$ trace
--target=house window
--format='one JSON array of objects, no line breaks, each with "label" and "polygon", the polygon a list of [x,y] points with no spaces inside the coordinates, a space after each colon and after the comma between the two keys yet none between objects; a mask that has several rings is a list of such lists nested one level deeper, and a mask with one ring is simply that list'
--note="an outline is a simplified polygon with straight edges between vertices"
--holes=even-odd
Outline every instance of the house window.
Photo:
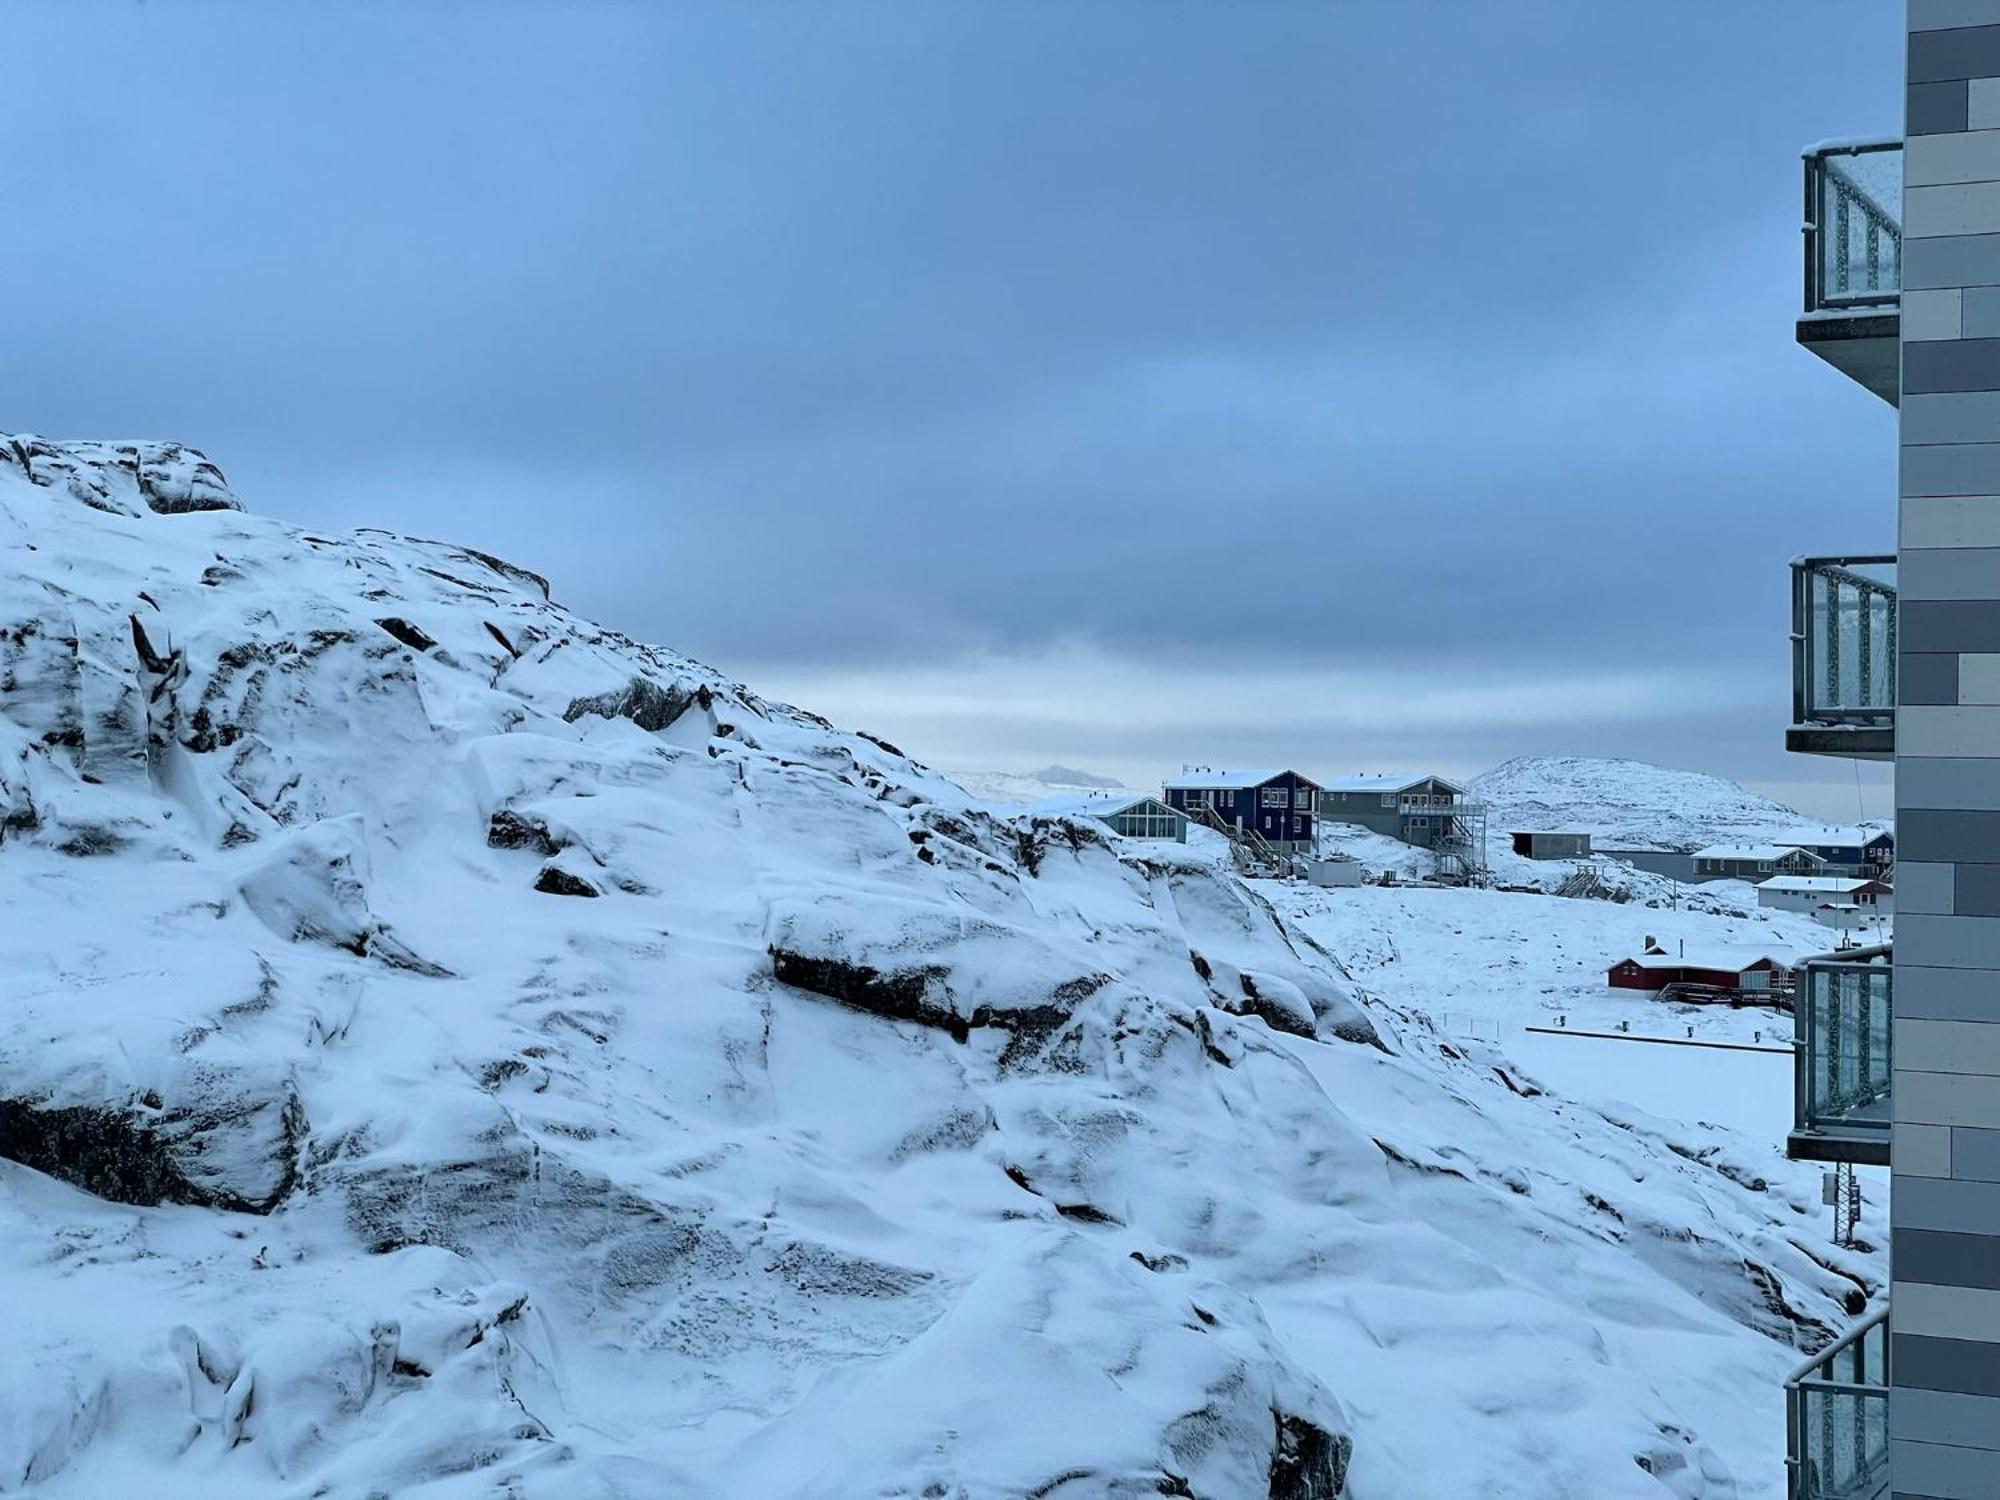
[{"label": "house window", "polygon": [[1306,819],[1302,816],[1294,816],[1293,821],[1293,832],[1295,836],[1302,837],[1305,832],[1305,827]]},{"label": "house window", "polygon": [[1286,807],[1289,803],[1289,794],[1286,788],[1280,787],[1265,787],[1262,793],[1262,800],[1263,806],[1281,808]]},{"label": "house window", "polygon": [[1396,795],[1393,793],[1383,793],[1380,797],[1380,805],[1384,808],[1393,808],[1396,804]]},{"label": "house window", "polygon": [[1293,805],[1297,808],[1303,810],[1310,810],[1313,805],[1313,792],[1309,789],[1301,787],[1295,790],[1293,798]]},{"label": "house window", "polygon": [[1771,861],[1765,860],[1758,863],[1758,871],[1761,873],[1767,873],[1771,871],[1773,867]]}]

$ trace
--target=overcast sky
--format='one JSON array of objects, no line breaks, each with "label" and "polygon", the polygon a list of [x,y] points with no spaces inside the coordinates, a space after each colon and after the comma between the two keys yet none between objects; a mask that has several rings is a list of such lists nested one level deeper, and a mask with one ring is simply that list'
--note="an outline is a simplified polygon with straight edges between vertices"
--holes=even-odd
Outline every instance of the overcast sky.
[{"label": "overcast sky", "polygon": [[[1900,131],[1901,4],[1762,0],[1265,3],[424,5],[14,4],[6,6],[6,212],[0,215],[0,430],[181,438],[209,451],[253,508],[322,527],[374,524],[476,544],[550,575],[563,602],[960,770],[1073,764],[1146,782],[1189,761],[1477,771],[1515,754],[1618,754],[1720,772],[1839,817],[1857,806],[1850,766],[1784,755],[1788,556],[1893,546],[1893,412],[1798,348],[1800,146],[1824,136]],[[1874,767],[1867,811],[1889,811]]]}]

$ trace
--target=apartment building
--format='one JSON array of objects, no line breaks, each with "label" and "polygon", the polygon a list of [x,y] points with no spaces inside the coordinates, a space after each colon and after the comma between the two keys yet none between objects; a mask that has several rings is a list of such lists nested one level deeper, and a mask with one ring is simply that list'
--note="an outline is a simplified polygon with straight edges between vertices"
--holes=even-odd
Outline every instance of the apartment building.
[{"label": "apartment building", "polygon": [[1786,740],[1795,751],[1895,759],[1897,941],[1809,962],[1799,985],[1796,1118],[1788,1149],[1796,1158],[1891,1165],[1892,1293],[1787,1385],[1792,1500],[1935,1500],[2000,1496],[2000,0],[1909,0],[1904,140],[1831,142],[1806,153],[1806,294],[1799,342],[1900,410],[1900,496],[1897,552],[1806,556],[1793,561],[1793,721]]}]

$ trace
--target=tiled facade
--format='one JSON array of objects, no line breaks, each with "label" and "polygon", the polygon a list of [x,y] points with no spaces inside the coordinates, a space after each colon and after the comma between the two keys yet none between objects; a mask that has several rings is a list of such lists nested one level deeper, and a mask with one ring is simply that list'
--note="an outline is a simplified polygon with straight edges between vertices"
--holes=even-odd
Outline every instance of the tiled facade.
[{"label": "tiled facade", "polygon": [[1897,919],[1892,1242],[1892,1490],[1899,1500],[2000,1496],[2000,0],[1910,0],[1903,257],[1899,590],[1900,697],[1897,719],[1898,886],[1912,897]]}]

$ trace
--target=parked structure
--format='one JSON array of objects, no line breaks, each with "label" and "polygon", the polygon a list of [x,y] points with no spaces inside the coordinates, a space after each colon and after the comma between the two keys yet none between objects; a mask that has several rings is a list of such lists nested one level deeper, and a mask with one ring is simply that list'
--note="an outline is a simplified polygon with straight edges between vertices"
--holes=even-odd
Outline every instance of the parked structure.
[{"label": "parked structure", "polygon": [[1817,856],[1824,862],[1822,873],[1833,876],[1880,878],[1892,870],[1895,862],[1895,840],[1893,831],[1879,828],[1830,826],[1821,828],[1802,828],[1774,838],[1771,842],[1782,847],[1802,849]]},{"label": "parked structure", "polygon": [[1878,880],[1852,877],[1783,875],[1762,881],[1757,885],[1759,907],[1811,913],[1830,903],[1850,905],[1873,914],[1887,914],[1893,911],[1893,888]]},{"label": "parked structure", "polygon": [[1582,832],[1517,831],[1511,834],[1513,851],[1516,855],[1537,860],[1555,860],[1585,858],[1591,856],[1591,834]]},{"label": "parked structure", "polygon": [[1337,888],[1360,887],[1364,882],[1364,867],[1359,861],[1344,857],[1313,858],[1305,863],[1308,882],[1315,886]]},{"label": "parked structure", "polygon": [[1798,340],[1900,410],[1899,554],[1800,557],[1792,563],[1793,749],[1895,760],[1899,943],[1809,961],[1799,996],[1793,1157],[1891,1167],[1893,1298],[1881,1301],[1787,1381],[1788,1462],[1792,1500],[2000,1495],[2000,1289],[2000,821],[2000,417],[2000,0],[1908,0],[1905,141],[1842,142],[1806,153],[1806,303]]},{"label": "parked structure", "polygon": [[1657,992],[1671,985],[1693,985],[1744,992],[1768,991],[1789,976],[1788,966],[1768,953],[1720,948],[1699,948],[1667,953],[1657,944],[1649,944],[1644,951],[1619,961],[1608,969],[1608,983],[1614,988]]},{"label": "parked structure", "polygon": [[1283,854],[1310,853],[1315,849],[1318,783],[1294,771],[1281,769],[1237,771],[1189,767],[1164,787],[1163,799],[1170,808],[1198,818],[1202,809],[1230,828],[1254,834]]},{"label": "parked structure", "polygon": [[1719,844],[1696,851],[1693,856],[1693,876],[1699,882],[1726,879],[1739,879],[1757,883],[1778,874],[1813,875],[1825,873],[1825,862],[1810,851],[1767,843]]},{"label": "parked structure", "polygon": [[1186,842],[1188,822],[1186,815],[1157,798],[1147,795],[1113,795],[1099,794],[1053,799],[1030,809],[1033,813],[1046,816],[1080,816],[1096,818],[1124,837]]},{"label": "parked structure", "polygon": [[1432,773],[1358,773],[1329,779],[1323,783],[1320,807],[1322,821],[1351,823],[1437,853],[1441,874],[1470,874],[1487,868],[1485,807],[1467,798],[1464,787]]}]

